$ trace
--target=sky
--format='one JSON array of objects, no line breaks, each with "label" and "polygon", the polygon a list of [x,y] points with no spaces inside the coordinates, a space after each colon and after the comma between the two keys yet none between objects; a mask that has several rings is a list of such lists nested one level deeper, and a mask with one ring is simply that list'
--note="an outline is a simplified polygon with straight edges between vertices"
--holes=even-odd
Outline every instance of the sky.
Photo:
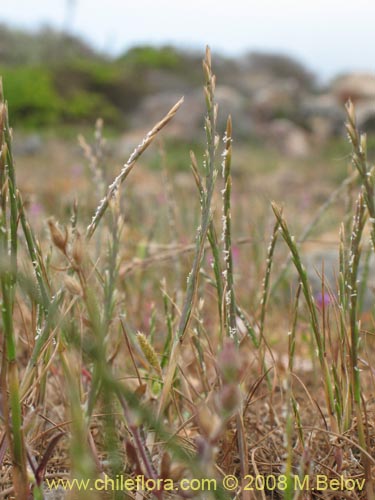
[{"label": "sky", "polygon": [[209,44],[213,52],[220,52],[226,55],[238,55],[254,50],[269,51],[292,55],[306,65],[322,79],[326,80],[339,73],[353,70],[375,72],[375,1],[371,0],[156,0],[15,0],[9,2],[3,1],[0,10],[0,22],[33,30],[48,25],[60,29],[67,28],[70,32],[80,35],[100,50],[117,54],[132,46],[145,43],[159,45],[170,43],[203,52],[205,45]]}]

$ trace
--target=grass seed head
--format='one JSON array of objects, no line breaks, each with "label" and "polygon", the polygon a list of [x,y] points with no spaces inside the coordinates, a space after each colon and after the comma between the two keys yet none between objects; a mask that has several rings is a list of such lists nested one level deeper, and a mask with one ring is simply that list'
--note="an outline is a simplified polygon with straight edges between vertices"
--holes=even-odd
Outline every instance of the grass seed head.
[{"label": "grass seed head", "polygon": [[79,232],[77,230],[76,235],[73,245],[72,251],[72,255],[74,262],[78,265],[76,266],[80,266],[82,262],[84,250],[83,252],[83,244],[81,236]]},{"label": "grass seed head", "polygon": [[137,339],[140,346],[144,355],[149,363],[161,377],[162,373],[157,355],[153,347],[148,340],[144,334],[138,331],[137,335]]},{"label": "grass seed head", "polygon": [[65,231],[65,236],[62,232],[58,227],[55,221],[51,218],[47,221],[49,223],[48,224],[52,240],[52,241],[57,248],[61,250],[65,255],[66,251],[66,248],[68,240],[68,234],[66,228]]},{"label": "grass seed head", "polygon": [[64,277],[64,282],[65,286],[69,292],[73,295],[82,295],[82,290],[80,285],[77,280],[72,277],[68,275]]},{"label": "grass seed head", "polygon": [[6,143],[2,144],[0,155],[1,155],[1,161],[2,165],[5,165],[6,163],[6,159],[7,155],[8,147]]}]

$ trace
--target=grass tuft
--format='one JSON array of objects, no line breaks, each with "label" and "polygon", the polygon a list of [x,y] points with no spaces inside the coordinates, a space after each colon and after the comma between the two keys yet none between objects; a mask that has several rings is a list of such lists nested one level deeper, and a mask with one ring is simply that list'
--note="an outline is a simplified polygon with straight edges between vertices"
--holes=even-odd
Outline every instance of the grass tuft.
[{"label": "grass tuft", "polygon": [[[225,130],[220,130],[211,55],[208,47],[203,64],[205,104],[205,148],[203,156],[190,152],[191,174],[175,179],[169,174],[170,150],[160,144],[163,177],[153,173],[158,188],[144,181],[142,166],[129,177],[134,166],[161,131],[181,109],[182,99],[152,128],[108,186],[103,121],[97,120],[93,146],[81,136],[78,141],[88,164],[89,208],[84,197],[68,202],[70,220],[49,218],[42,230],[34,228],[18,188],[7,107],[0,84],[0,284],[1,288],[0,449],[0,498],[44,498],[50,484],[67,486],[66,479],[89,481],[142,476],[159,484],[153,491],[128,491],[128,498],[282,498],[286,500],[308,498],[374,498],[374,372],[371,361],[374,354],[374,316],[365,306],[372,270],[372,253],[375,247],[375,213],[374,168],[368,158],[366,136],[358,131],[353,103],[347,103],[347,130],[352,149],[353,172],[332,192],[298,234],[297,223],[288,224],[289,197],[283,208],[272,202],[271,220],[257,219],[254,195],[246,193],[246,203],[239,197],[234,140],[236,125],[229,116]],[[337,273],[330,281],[328,263],[324,258],[320,269],[310,269],[304,244],[342,195],[347,196],[342,221],[337,228]],[[355,491],[318,491],[318,476],[330,480],[355,480]],[[215,480],[216,488],[175,492],[183,479]],[[104,498],[99,491],[74,489],[72,498]],[[222,480],[229,474],[236,486],[229,492]],[[259,478],[255,492],[248,489],[251,476]],[[297,489],[308,475],[310,488],[304,492]],[[122,491],[110,491],[105,498],[124,498]],[[163,480],[174,479],[173,490],[168,492]],[[251,176],[248,190],[259,188]],[[125,196],[121,188],[126,180],[129,188]],[[86,214],[97,205],[91,221]]]}]

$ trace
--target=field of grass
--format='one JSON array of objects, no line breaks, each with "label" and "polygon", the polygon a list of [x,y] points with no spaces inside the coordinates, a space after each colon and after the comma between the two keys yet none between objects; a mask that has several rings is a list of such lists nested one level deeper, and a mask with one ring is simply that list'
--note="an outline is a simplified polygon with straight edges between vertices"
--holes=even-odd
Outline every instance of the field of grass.
[{"label": "field of grass", "polygon": [[[168,141],[168,125],[176,113],[189,113],[181,100],[154,126],[120,168],[99,120],[92,140],[79,137],[81,152],[69,140],[47,141],[39,156],[14,160],[12,150],[18,131],[12,132],[4,92],[0,90],[0,220],[1,350],[0,391],[0,498],[33,499],[159,498],[240,499],[374,499],[375,443],[375,373],[371,362],[375,351],[373,308],[365,305],[364,296],[371,299],[372,253],[375,246],[375,171],[367,155],[367,137],[357,130],[353,104],[347,103],[348,145],[334,144],[305,161],[287,160],[254,144],[236,144],[236,124],[228,117],[226,130],[218,130],[214,77],[208,49],[203,67],[206,108],[202,144],[189,154],[189,146]],[[329,248],[337,253],[339,263],[334,283],[325,282],[324,259],[320,268],[308,269],[308,256],[315,250]],[[147,483],[136,490],[136,477]],[[317,290],[310,275],[320,278]]]}]

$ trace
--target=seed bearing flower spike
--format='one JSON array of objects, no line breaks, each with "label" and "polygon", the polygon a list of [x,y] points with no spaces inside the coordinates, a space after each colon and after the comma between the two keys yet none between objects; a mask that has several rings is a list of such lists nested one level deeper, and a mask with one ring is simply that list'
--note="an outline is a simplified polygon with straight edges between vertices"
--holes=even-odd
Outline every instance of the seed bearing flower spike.
[{"label": "seed bearing flower spike", "polygon": [[52,241],[56,247],[62,251],[64,253],[66,252],[66,248],[68,239],[68,234],[66,228],[65,230],[65,234],[63,234],[61,230],[58,227],[56,223],[53,219],[51,219],[47,220],[50,232]]},{"label": "seed bearing flower spike", "polygon": [[133,168],[137,160],[153,141],[158,133],[171,121],[183,103],[184,98],[181,98],[170,110],[165,117],[150,130],[139,145],[134,150],[118,175],[109,187],[105,196],[100,202],[90,224],[87,228],[86,235],[87,241],[91,238],[95,231],[108,206],[110,201],[118,190],[120,186],[125,180]]}]

